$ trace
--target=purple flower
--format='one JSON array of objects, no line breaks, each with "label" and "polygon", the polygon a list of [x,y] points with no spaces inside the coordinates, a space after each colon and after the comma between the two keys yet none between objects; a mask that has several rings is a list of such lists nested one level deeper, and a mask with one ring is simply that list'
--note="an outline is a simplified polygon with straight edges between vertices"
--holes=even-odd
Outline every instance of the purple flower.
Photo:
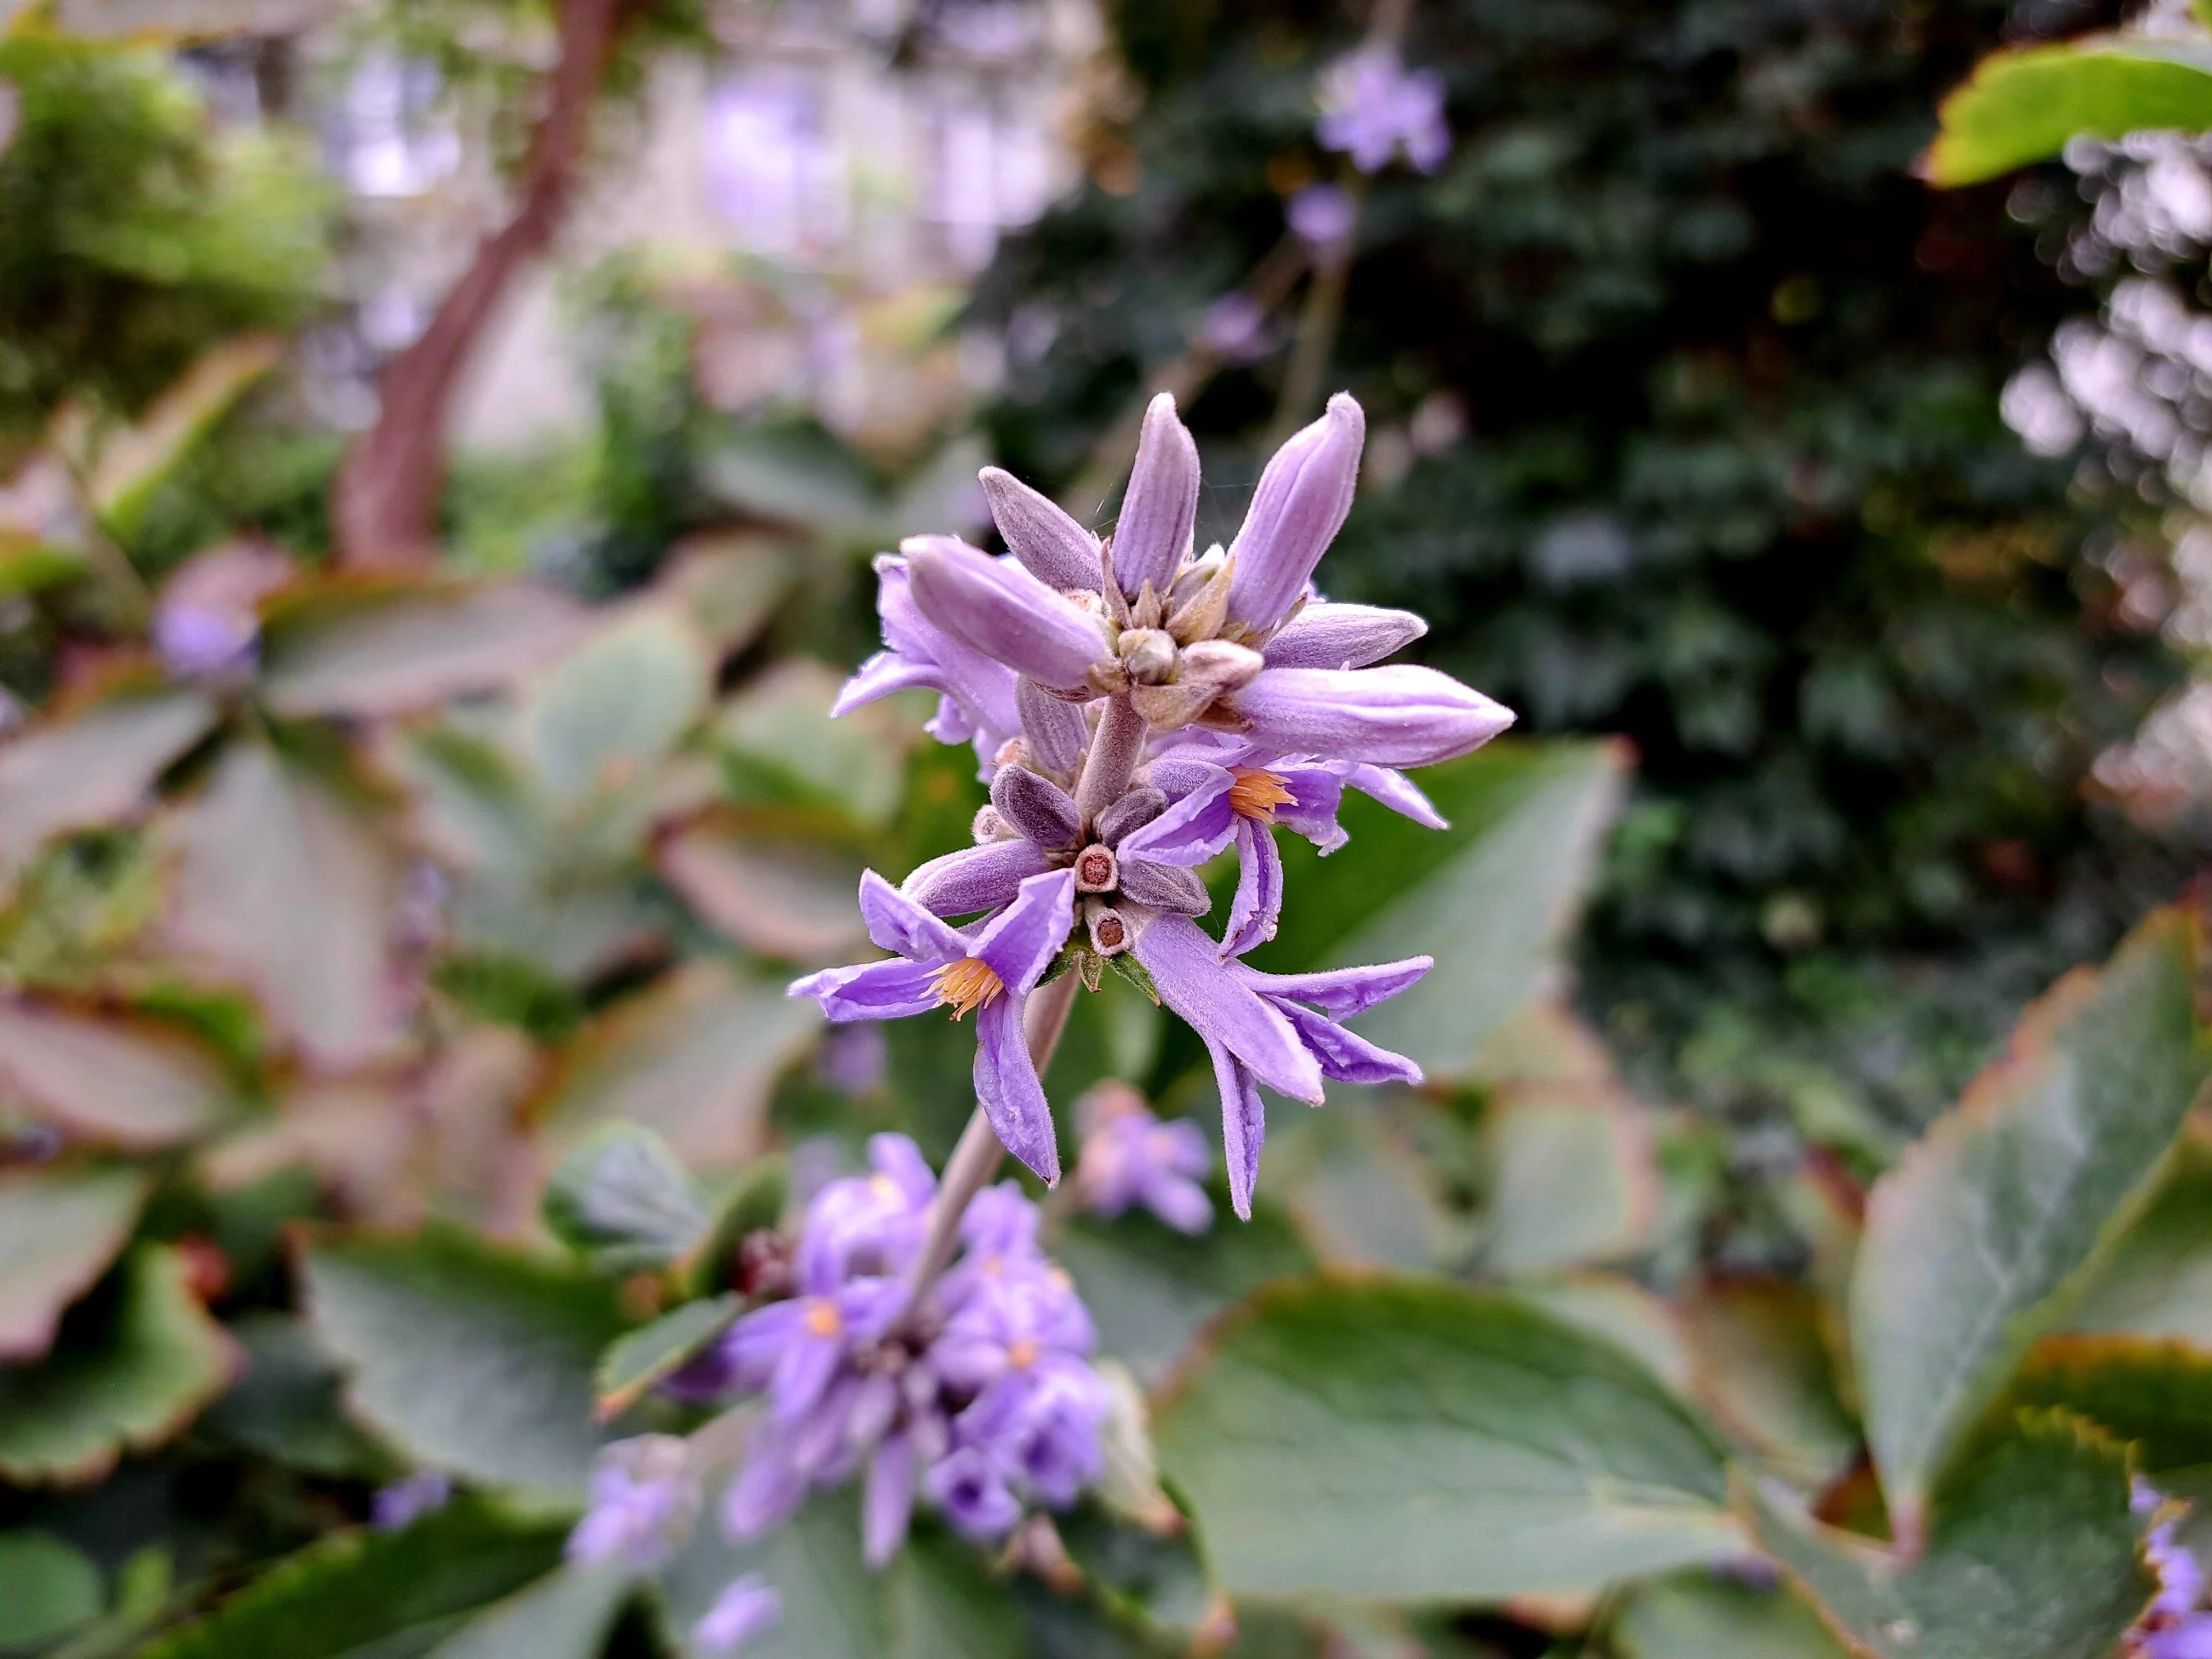
[{"label": "purple flower", "polygon": [[885,554],[874,562],[879,581],[878,605],[886,648],[869,659],[841,691],[831,709],[833,717],[897,691],[922,687],[940,693],[940,705],[928,729],[933,736],[947,744],[975,739],[980,758],[985,759],[1018,729],[1015,673],[1004,664],[961,641],[927,620],[914,600],[908,560]]},{"label": "purple flower", "polygon": [[1170,1227],[1194,1236],[1211,1227],[1213,1206],[1199,1182],[1211,1166],[1211,1152],[1200,1131],[1186,1119],[1163,1122],[1146,1109],[1140,1096],[1126,1085],[1109,1082],[1093,1087],[1078,1108],[1085,1132],[1076,1178],[1085,1205],[1094,1214],[1113,1218],[1135,1205],[1148,1209]]},{"label": "purple flower", "polygon": [[[2151,1659],[2212,1659],[2212,1613],[2203,1611],[2207,1577],[2193,1554],[2177,1537],[2179,1517],[2171,1515],[2153,1523],[2144,1540],[2144,1552],[2159,1583],[2159,1590],[2130,1637],[2125,1651]],[[2161,1494],[2139,1476],[2132,1480],[2131,1507],[2137,1515],[2156,1515],[2166,1501]]]},{"label": "purple flower", "polygon": [[165,604],[155,613],[151,629],[154,646],[167,671],[174,678],[188,679],[224,677],[250,672],[257,659],[259,631],[258,618],[252,613],[185,605]]},{"label": "purple flower", "polygon": [[1228,600],[1228,617],[1250,631],[1271,629],[1283,623],[1306,592],[1309,579],[1351,510],[1364,437],[1364,415],[1358,404],[1346,392],[1331,397],[1324,415],[1288,439],[1265,467],[1229,554],[1235,568]]},{"label": "purple flower", "polygon": [[1354,670],[1270,669],[1225,701],[1255,744],[1393,767],[1423,767],[1469,753],[1509,728],[1516,720],[1512,711],[1436,670],[1408,664]]},{"label": "purple flower", "polygon": [[1071,690],[1085,687],[1091,666],[1108,653],[1098,621],[1029,572],[1018,558],[996,559],[950,536],[912,537],[901,546],[907,557],[914,599],[925,617],[953,639],[1012,668],[1048,689]]},{"label": "purple flower", "polygon": [[1433,173],[1449,151],[1450,134],[1443,115],[1444,97],[1441,81],[1433,73],[1406,70],[1391,50],[1374,46],[1356,52],[1334,64],[1321,77],[1317,90],[1322,112],[1316,134],[1324,148],[1348,155],[1360,171],[1372,173],[1385,167],[1398,150],[1420,172]]},{"label": "purple flower", "polygon": [[1248,1220],[1266,1124],[1257,1085],[1311,1105],[1322,1103],[1323,1078],[1363,1085],[1389,1081],[1419,1082],[1423,1074],[1413,1061],[1359,1037],[1338,1023],[1409,987],[1432,965],[1430,958],[1299,975],[1268,975],[1223,957],[1212,941],[1186,918],[1164,913],[1142,926],[1133,947],[1165,1003],[1199,1033],[1212,1058],[1222,1102],[1224,1146],[1233,1208]]},{"label": "purple flower", "polygon": [[1315,183],[1302,187],[1289,198],[1285,209],[1285,217],[1291,232],[1320,252],[1334,252],[1348,241],[1355,224],[1356,209],[1349,195],[1334,184]]},{"label": "purple flower", "polygon": [[819,972],[794,982],[791,994],[813,996],[832,1021],[902,1018],[949,1006],[956,1018],[978,1011],[978,1048],[973,1073],[975,1087],[1004,1145],[1050,1185],[1059,1179],[1058,1153],[1048,1108],[1024,1037],[1023,1014],[1027,997],[1058,953],[1073,924],[1073,872],[1052,871],[1022,881],[1013,902],[970,935],[954,929],[870,871],[861,878],[860,906],[875,944],[896,954],[894,960]]},{"label": "purple flower", "polygon": [[442,1471],[423,1468],[377,1490],[371,1501],[371,1526],[380,1531],[400,1531],[422,1516],[441,1509],[451,1499],[452,1489],[449,1477]]},{"label": "purple flower", "polygon": [[802,1294],[749,1313],[724,1339],[725,1386],[769,1393],[771,1410],[751,1431],[739,1471],[722,1500],[725,1525],[740,1539],[757,1537],[792,1516],[810,1492],[861,1474],[863,1553],[872,1565],[884,1565],[904,1541],[916,1497],[927,1498],[969,1536],[1003,1536],[1028,1500],[1064,1504],[1103,1467],[1098,1431],[1109,1395],[1085,1359],[1095,1339],[1091,1320],[1068,1279],[1038,1249],[1036,1208],[1010,1182],[981,1193],[961,1218],[962,1255],[904,1317],[921,1235],[883,1222],[884,1214],[925,1214],[935,1184],[909,1140],[882,1134],[870,1143],[874,1174],[830,1182],[810,1202],[793,1250]]},{"label": "purple flower", "polygon": [[1252,362],[1265,354],[1267,347],[1267,314],[1255,301],[1242,292],[1232,292],[1215,301],[1206,311],[1200,329],[1200,338],[1206,349],[1225,362],[1238,364]]},{"label": "purple flower", "polygon": [[694,1634],[698,1647],[711,1654],[732,1653],[780,1623],[782,1611],[782,1598],[759,1574],[746,1574],[726,1587],[707,1614],[696,1625]]},{"label": "purple flower", "polygon": [[590,1484],[587,1510],[567,1540],[568,1559],[582,1564],[621,1559],[640,1572],[653,1570],[665,1560],[696,1513],[699,1494],[684,1441],[670,1436],[649,1435],[615,1443],[603,1449]]},{"label": "purple flower", "polygon": [[1316,842],[1326,853],[1346,839],[1335,822],[1343,782],[1335,772],[1320,765],[1278,763],[1270,766],[1223,766],[1193,759],[1163,760],[1152,768],[1152,778],[1175,802],[1165,812],[1131,835],[1122,844],[1124,855],[1182,867],[1201,866],[1235,842],[1240,861],[1240,878],[1221,948],[1224,956],[1242,955],[1275,935],[1282,900],[1282,866],[1272,830],[1279,818]]}]

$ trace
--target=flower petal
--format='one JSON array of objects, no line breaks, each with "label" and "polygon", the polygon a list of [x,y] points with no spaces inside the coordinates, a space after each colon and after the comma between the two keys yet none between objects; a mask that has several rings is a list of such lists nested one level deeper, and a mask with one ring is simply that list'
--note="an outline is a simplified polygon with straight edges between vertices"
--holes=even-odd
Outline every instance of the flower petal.
[{"label": "flower petal", "polygon": [[1047,1099],[1030,1056],[1023,1026],[1023,999],[1008,994],[981,1008],[978,1016],[978,1044],[973,1074],[976,1092],[1002,1145],[1049,1186],[1056,1186],[1060,1174],[1056,1141]]},{"label": "flower petal", "polygon": [[1160,790],[1146,786],[1138,786],[1132,788],[1099,814],[1095,825],[1096,837],[1107,847],[1118,848],[1121,841],[1130,833],[1155,818],[1166,810],[1166,797]]},{"label": "flower petal", "polygon": [[1419,1084],[1423,1080],[1422,1068],[1410,1059],[1376,1045],[1326,1017],[1292,1002],[1280,1001],[1274,1004],[1287,1017],[1316,1058],[1326,1078],[1354,1085],[1377,1085],[1389,1082]]},{"label": "flower petal", "polygon": [[1188,918],[1171,912],[1155,915],[1138,933],[1133,949],[1152,978],[1163,1000],[1210,1043],[1223,1045],[1261,1081],[1291,1098],[1316,1105],[1322,1100],[1322,1079],[1317,1065],[1282,1013],[1249,988],[1237,972],[1220,960],[1217,945]]},{"label": "flower petal", "polygon": [[999,561],[948,536],[912,538],[904,544],[914,597],[924,617],[957,641],[1051,689],[1069,690],[1085,686],[1090,666],[1108,654],[1101,624],[1069,600],[1012,561]]},{"label": "flower petal", "polygon": [[1057,849],[1072,846],[1080,832],[1081,817],[1073,799],[1054,784],[1026,767],[1011,765],[1001,768],[992,780],[992,803],[1004,819],[1040,848]]},{"label": "flower petal", "polygon": [[1350,1018],[1401,992],[1419,980],[1433,964],[1433,958],[1422,956],[1387,963],[1294,975],[1274,975],[1235,963],[1232,969],[1239,981],[1265,996],[1307,1003],[1339,1019]]},{"label": "flower petal", "polygon": [[1207,775],[1148,823],[1124,836],[1117,851],[1121,857],[1194,868],[1221,853],[1233,837],[1238,819],[1227,798],[1236,779],[1225,768],[1206,767]]},{"label": "flower petal", "polygon": [[1177,416],[1173,394],[1164,391],[1152,398],[1145,416],[1136,457],[1115,532],[1112,551],[1115,579],[1123,593],[1133,599],[1147,580],[1157,592],[1164,596],[1190,546],[1200,482],[1199,455],[1194,440]]},{"label": "flower petal", "polygon": [[1266,1127],[1264,1110],[1252,1073],[1224,1047],[1209,1042],[1221,1099],[1224,1157],[1233,1210],[1239,1218],[1249,1221]]},{"label": "flower petal", "polygon": [[987,925],[969,952],[988,964],[1003,982],[1014,1000],[1025,996],[1060,951],[1073,924],[1074,873],[1069,869],[1030,877],[1021,884],[1015,902]]},{"label": "flower petal", "polygon": [[859,905],[871,939],[880,948],[913,961],[939,963],[960,958],[969,952],[963,938],[916,900],[900,891],[872,869],[863,872],[859,889]]},{"label": "flower petal", "polygon": [[793,981],[787,994],[812,997],[832,1022],[898,1018],[926,1012],[941,1004],[933,982],[937,964],[894,960],[822,970]]},{"label": "flower petal", "polygon": [[888,1437],[878,1448],[868,1468],[862,1503],[862,1525],[865,1558],[869,1566],[879,1568],[886,1565],[905,1540],[910,1522],[916,1478],[916,1460],[912,1443],[905,1434]]},{"label": "flower petal", "polygon": [[1236,831],[1240,865],[1238,883],[1220,947],[1223,957],[1239,957],[1275,937],[1283,899],[1283,866],[1271,828],[1249,819],[1240,819]]},{"label": "flower petal", "polygon": [[1353,767],[1344,780],[1352,787],[1366,794],[1401,815],[1432,830],[1448,830],[1449,823],[1440,815],[1424,793],[1401,772],[1387,767],[1363,764]]},{"label": "flower petal", "polygon": [[1034,681],[1023,677],[1017,688],[1017,708],[1033,763],[1046,770],[1066,773],[1073,770],[1081,757],[1088,733],[1082,707],[1039,689]]}]

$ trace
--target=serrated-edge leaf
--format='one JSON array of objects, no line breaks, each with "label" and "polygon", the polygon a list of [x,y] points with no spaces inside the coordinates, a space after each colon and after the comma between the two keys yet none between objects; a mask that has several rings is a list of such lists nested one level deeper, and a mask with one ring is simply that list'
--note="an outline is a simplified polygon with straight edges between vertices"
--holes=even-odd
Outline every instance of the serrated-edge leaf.
[{"label": "serrated-edge leaf", "polygon": [[2092,1423],[2115,1441],[2133,1446],[2141,1472],[2154,1477],[2167,1470],[2212,1465],[2212,1353],[2185,1344],[2123,1334],[2059,1334],[2043,1337],[1989,1408],[1965,1456],[1970,1458],[2010,1432],[2021,1413],[2063,1409]]},{"label": "serrated-edge leaf", "polygon": [[50,1347],[63,1310],[92,1285],[118,1255],[130,1236],[149,1187],[144,1173],[126,1170],[0,1171],[0,1363],[17,1364],[37,1358]]},{"label": "serrated-edge leaf", "polygon": [[2172,908],[2147,918],[2100,969],[2075,969],[2024,1013],[2008,1048],[1873,1188],[1850,1292],[1850,1333],[1869,1444],[1898,1525],[1910,1535],[1931,1481],[1992,1392],[2139,1206],[2205,1076],[2208,1053],[2192,1012],[2200,931],[2193,916]]},{"label": "serrated-edge leaf", "polygon": [[562,1241],[614,1272],[662,1267],[684,1259],[702,1242],[712,1219],[700,1202],[684,1167],[660,1136],[638,1123],[617,1122],[601,1126],[563,1158],[547,1187],[540,1208],[546,1224]]}]

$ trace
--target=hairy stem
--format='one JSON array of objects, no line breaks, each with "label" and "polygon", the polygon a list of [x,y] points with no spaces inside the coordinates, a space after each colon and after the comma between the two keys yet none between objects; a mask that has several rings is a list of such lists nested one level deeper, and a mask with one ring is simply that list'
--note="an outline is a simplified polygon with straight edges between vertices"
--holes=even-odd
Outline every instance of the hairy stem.
[{"label": "hairy stem", "polygon": [[[977,1105],[945,1167],[933,1207],[930,1231],[917,1258],[902,1317],[910,1316],[951,1262],[957,1246],[960,1224],[969,1203],[994,1177],[1005,1152],[983,1107]],[[1030,1059],[1040,1078],[1046,1073],[1065,1028],[1081,977],[1071,970],[1032,994],[1024,1012],[1024,1034]]]},{"label": "hairy stem", "polygon": [[618,32],[624,0],[560,0],[558,62],[550,77],[547,110],[535,130],[517,188],[517,208],[507,223],[480,247],[468,270],[445,297],[423,335],[386,365],[380,377],[378,420],[349,453],[333,487],[330,511],[341,565],[349,568],[422,568],[436,558],[436,517],[444,481],[446,428],[462,376],[519,270],[550,246],[573,199],[596,100]]},{"label": "hairy stem", "polygon": [[1125,693],[1106,701],[1076,788],[1074,805],[1087,823],[1126,793],[1148,732],[1147,723]]}]

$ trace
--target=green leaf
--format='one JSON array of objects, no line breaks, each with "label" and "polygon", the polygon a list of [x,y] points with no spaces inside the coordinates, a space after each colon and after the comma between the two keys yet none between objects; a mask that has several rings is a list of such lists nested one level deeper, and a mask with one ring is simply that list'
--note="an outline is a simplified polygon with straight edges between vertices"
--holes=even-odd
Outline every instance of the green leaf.
[{"label": "green leaf", "polygon": [[1220,1583],[1233,1595],[1468,1601],[1586,1590],[1620,1579],[1723,1556],[1741,1546],[1726,1508],[1721,1449],[1711,1431],[1627,1354],[1502,1295],[1473,1293],[1437,1282],[1379,1279],[1282,1284],[1262,1291],[1222,1326],[1162,1410],[1157,1432],[1163,1470],[1188,1503]]},{"label": "green leaf", "polygon": [[495,689],[559,656],[580,641],[589,624],[588,614],[572,599],[555,590],[522,582],[471,586],[343,589],[311,595],[271,616],[265,627],[260,692],[274,708],[288,714],[381,718],[428,709],[453,697]]},{"label": "green leaf", "polygon": [[615,1120],[641,1122],[662,1134],[689,1167],[703,1168],[739,1164],[758,1152],[769,1088],[779,1073],[810,1043],[820,1018],[811,1004],[786,996],[783,981],[760,977],[723,963],[702,959],[690,962],[605,1014],[569,1043],[544,1121],[571,1131]]},{"label": "green leaf", "polygon": [[656,1383],[675,1371],[713,1342],[744,1311],[744,1299],[733,1292],[687,1304],[616,1340],[602,1357],[595,1372],[596,1414],[604,1421],[622,1414]]},{"label": "green leaf", "polygon": [[598,1659],[608,1632],[632,1589],[630,1577],[620,1563],[582,1568],[568,1566],[481,1611],[429,1652],[428,1659]]},{"label": "green leaf", "polygon": [[1691,1360],[1680,1319],[1674,1307],[1635,1281],[1613,1272],[1582,1271],[1540,1280],[1522,1280],[1506,1288],[1513,1297],[1561,1322],[1611,1344],[1633,1356],[1682,1399],[1693,1400]]},{"label": "green leaf", "polygon": [[1860,1654],[1890,1659],[2106,1659],[2153,1593],[2154,1582],[2137,1556],[2138,1528],[2129,1509],[2129,1470],[2122,1449],[2061,1413],[2027,1419],[2017,1433],[1963,1468],[1935,1495],[1924,1550],[1904,1564],[1862,1539],[1819,1526],[1786,1507],[1788,1499],[1763,1489],[1746,1504],[1759,1543],[1820,1606]]},{"label": "green leaf", "polygon": [[1486,1039],[1557,978],[1559,953],[1618,801],[1625,751],[1609,743],[1497,743],[1462,759],[1422,771],[1418,781],[1452,828],[1433,832],[1348,791],[1340,821],[1353,840],[1349,854],[1324,860],[1300,838],[1279,836],[1287,888],[1300,896],[1285,913],[1278,939],[1255,954],[1254,966],[1281,971],[1379,962],[1429,953],[1441,964],[1416,986],[1359,1018],[1358,1030],[1370,1040],[1409,1054],[1437,1079],[1465,1073]]},{"label": "green leaf", "polygon": [[1646,1243],[1658,1215],[1662,1188],[1645,1114],[1618,1085],[1565,1082],[1508,1085],[1492,1091],[1480,1133],[1490,1179],[1483,1218],[1481,1261],[1492,1273],[1505,1276],[1540,1273],[1615,1261],[1633,1254]]},{"label": "green leaf", "polygon": [[711,819],[694,823],[656,843],[655,866],[660,876],[708,922],[752,951],[805,965],[842,961],[865,947],[866,928],[854,898],[865,860],[858,849],[839,836],[763,830]]},{"label": "green leaf", "polygon": [[47,837],[63,830],[118,823],[137,815],[159,775],[209,732],[219,716],[215,702],[198,692],[173,692],[158,696],[113,699],[64,720],[41,725],[0,746],[0,865],[14,865],[28,858]]},{"label": "green leaf", "polygon": [[97,1616],[104,1607],[104,1591],[98,1567],[78,1550],[44,1532],[26,1529],[0,1532],[0,1608],[6,1609],[5,1625],[0,1625],[0,1651],[13,1652],[38,1649]]},{"label": "green leaf", "polygon": [[2124,1225],[2205,1076],[2206,1057],[2193,1012],[2199,933],[2190,916],[2168,909],[2139,925],[2104,969],[2070,974],[2025,1013],[2009,1048],[1873,1189],[1850,1292],[1850,1331],[1869,1443],[1898,1525],[1910,1537],[1918,1508],[1958,1439],[2037,1334],[2055,1318],[2057,1294]]},{"label": "green leaf", "polygon": [[264,1311],[248,1314],[229,1328],[244,1352],[244,1366],[231,1389],[208,1410],[198,1425],[198,1431],[311,1474],[356,1480],[369,1480],[386,1472],[390,1457],[345,1415],[339,1400],[340,1372],[313,1342],[302,1321],[290,1315]]},{"label": "green leaf", "polygon": [[[1218,1222],[1212,1232],[1194,1239],[1146,1214],[1132,1212],[1109,1224],[1087,1218],[1071,1223],[1052,1243],[1053,1255],[1073,1277],[1098,1328],[1101,1350],[1122,1361],[1148,1387],[1164,1381],[1213,1316],[1269,1280],[1305,1273],[1314,1261],[1286,1218],[1262,1196],[1249,1223]],[[1226,1216],[1228,1207],[1216,1194],[1217,1215]]]},{"label": "green leaf", "polygon": [[2022,1411],[2063,1409],[2094,1424],[2113,1440],[2131,1444],[2139,1472],[2155,1478],[2174,1471],[2212,1468],[2212,1355],[2180,1344],[2128,1336],[2058,1335],[2044,1338],[1984,1416],[1978,1443],[2002,1439]]},{"label": "green leaf", "polygon": [[619,1273],[668,1267],[687,1257],[702,1240],[710,1221],[683,1165],[659,1135],[633,1122],[604,1124],[564,1158],[548,1185],[540,1206],[544,1220],[553,1234],[605,1270]]},{"label": "green leaf", "polygon": [[399,902],[399,877],[394,850],[362,812],[264,744],[240,743],[225,754],[205,792],[172,822],[178,850],[173,924],[179,944],[252,987],[278,1024],[315,1059],[334,1067],[357,1064],[379,1054],[397,1035],[405,1009],[394,994],[388,932]]},{"label": "green leaf", "polygon": [[2136,131],[2163,129],[2199,133],[2212,126],[2212,55],[2200,41],[2107,35],[1994,53],[1981,61],[1966,83],[1945,98],[1939,112],[1940,134],[1921,162],[1922,175],[1937,186],[1965,185],[1991,179],[2027,163],[2056,157],[2075,136],[2109,140]]},{"label": "green leaf", "polygon": [[1819,1301],[1798,1286],[1780,1280],[1741,1280],[1706,1285],[1683,1304],[1681,1315],[1691,1347],[1696,1395],[1724,1428],[1778,1474],[1804,1490],[1819,1491],[1843,1474],[1856,1459],[1860,1442],[1856,1426],[1838,1395]]},{"label": "green leaf", "polygon": [[887,1575],[889,1614],[893,1633],[890,1659],[1027,1659],[1035,1650],[1019,1611],[1004,1585],[994,1581],[974,1549],[933,1528],[918,1530]]},{"label": "green leaf", "polygon": [[595,791],[618,791],[635,784],[646,768],[666,757],[705,711],[711,696],[713,665],[703,640],[690,619],[671,606],[633,608],[552,670],[533,687],[523,716],[526,747],[547,787],[562,801],[574,802]]},{"label": "green leaf", "polygon": [[2068,1328],[2094,1332],[2118,1332],[2178,1339],[2212,1348],[2212,1137],[2185,1133],[2176,1145],[2169,1165],[2142,1213],[2104,1260],[2093,1267],[2089,1281],[2065,1321]]},{"label": "green leaf", "polygon": [[1682,1572],[1637,1587],[1625,1600],[1609,1631],[1610,1650],[1622,1659],[1846,1659],[1847,1651],[1800,1597],[1787,1588],[1760,1589],[1736,1578],[1710,1572]]},{"label": "green leaf", "polygon": [[31,1367],[0,1369],[0,1479],[17,1485],[71,1484],[98,1480],[125,1450],[146,1450],[167,1441],[227,1384],[234,1362],[231,1344],[191,1291],[188,1268],[180,1253],[164,1246],[143,1244],[128,1255],[118,1276],[64,1318],[60,1340],[42,1362]]},{"label": "green leaf", "polygon": [[0,1075],[37,1114],[73,1135],[137,1151],[171,1146],[204,1133],[223,1121],[232,1092],[222,1068],[206,1049],[162,1023],[80,1014],[64,1006],[25,998],[0,1000]]},{"label": "green leaf", "polygon": [[52,1344],[63,1310],[97,1281],[127,1242],[146,1194],[149,1182],[138,1172],[116,1170],[74,1172],[0,1170],[0,1363],[18,1364],[43,1354]]},{"label": "green leaf", "polygon": [[1331,1091],[1328,1111],[1296,1114],[1267,1146],[1267,1182],[1319,1261],[1335,1266],[1428,1269],[1464,1253],[1458,1220],[1445,1208],[1435,1170],[1386,1109],[1387,1092],[1346,1087]]},{"label": "green leaf", "polygon": [[337,1534],[281,1563],[220,1605],[212,1614],[143,1649],[137,1659],[414,1659],[456,1633],[470,1614],[541,1580],[559,1564],[565,1528],[509,1516],[485,1501],[464,1498],[393,1534],[357,1529]]},{"label": "green leaf", "polygon": [[897,811],[904,784],[906,757],[918,733],[918,722],[898,703],[871,704],[833,720],[829,714],[844,678],[843,673],[811,660],[793,659],[764,673],[727,704],[714,722],[714,735],[753,794],[770,788],[787,799],[833,805],[854,823],[872,830],[887,827]]},{"label": "green leaf", "polygon": [[1188,1528],[1168,1537],[1117,1520],[1098,1504],[1085,1503],[1054,1520],[1064,1546],[1090,1582],[1092,1589],[1115,1615],[1185,1651],[1213,1607],[1215,1594]]},{"label": "green leaf", "polygon": [[411,1240],[367,1240],[318,1246],[302,1261],[308,1317],[318,1340],[349,1373],[346,1396],[354,1411],[414,1461],[542,1500],[572,1502],[584,1489],[599,1441],[592,1425],[592,1372],[598,1356],[623,1328],[613,1287],[595,1279],[441,1226]]}]

